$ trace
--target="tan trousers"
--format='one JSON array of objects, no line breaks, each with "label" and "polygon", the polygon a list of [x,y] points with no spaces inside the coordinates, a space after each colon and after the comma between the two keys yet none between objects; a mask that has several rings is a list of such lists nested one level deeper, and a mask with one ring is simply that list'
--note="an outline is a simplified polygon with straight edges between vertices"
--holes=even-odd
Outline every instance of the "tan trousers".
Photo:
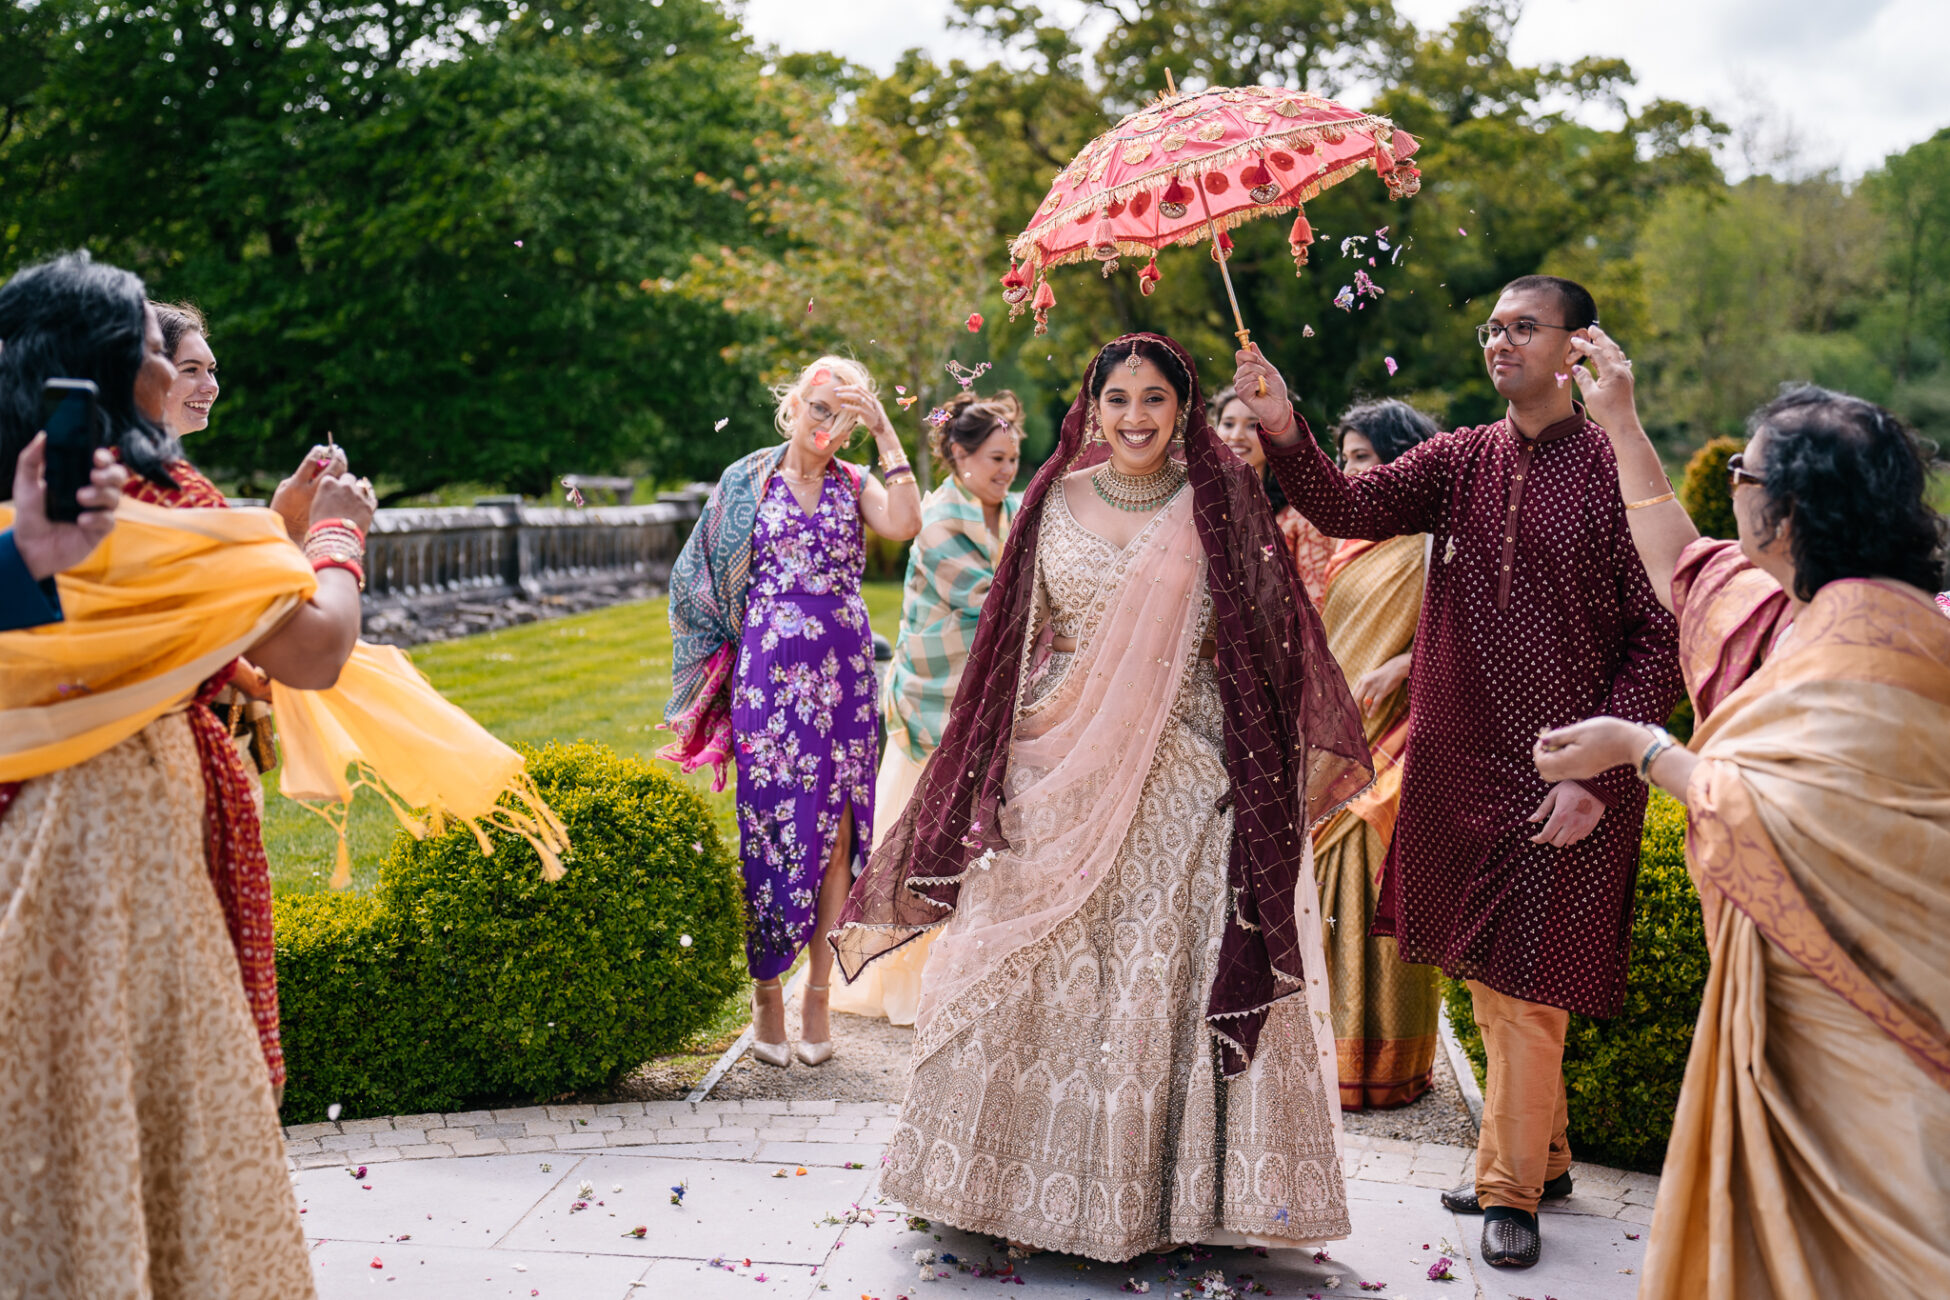
[{"label": "tan trousers", "polygon": [[1573,1162],[1568,1139],[1568,1112],[1561,1065],[1569,1013],[1562,1009],[1507,996],[1471,979],[1474,1015],[1486,1047],[1487,1085],[1477,1157],[1476,1190],[1481,1206],[1502,1206],[1535,1213],[1546,1181],[1567,1171]]}]

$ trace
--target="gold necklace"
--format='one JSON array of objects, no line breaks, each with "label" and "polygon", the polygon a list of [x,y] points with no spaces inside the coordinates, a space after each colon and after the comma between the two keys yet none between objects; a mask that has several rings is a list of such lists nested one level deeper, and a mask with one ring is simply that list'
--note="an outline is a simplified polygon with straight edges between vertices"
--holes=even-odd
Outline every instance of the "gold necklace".
[{"label": "gold necklace", "polygon": [[1091,475],[1092,486],[1098,496],[1113,508],[1133,512],[1150,511],[1172,497],[1186,481],[1187,473],[1183,466],[1168,457],[1164,464],[1151,474],[1140,477],[1125,475],[1108,462]]}]

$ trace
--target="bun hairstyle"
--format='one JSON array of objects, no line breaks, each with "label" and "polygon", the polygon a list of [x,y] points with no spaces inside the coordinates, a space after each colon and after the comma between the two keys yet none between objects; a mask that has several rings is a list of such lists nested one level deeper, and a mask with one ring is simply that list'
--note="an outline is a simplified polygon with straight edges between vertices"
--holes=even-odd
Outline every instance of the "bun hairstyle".
[{"label": "bun hairstyle", "polygon": [[154,312],[162,329],[166,354],[174,363],[181,342],[189,334],[194,333],[209,339],[209,331],[205,315],[196,307],[188,302],[164,303],[150,300],[149,305]]},{"label": "bun hairstyle", "polygon": [[965,390],[950,398],[941,409],[950,417],[932,429],[929,436],[930,447],[942,472],[951,476],[955,471],[954,448],[964,455],[974,453],[1000,427],[1007,427],[1021,435],[1023,414],[1020,401],[1011,390],[1003,390],[985,398]]},{"label": "bun hairstyle", "polygon": [[[826,354],[808,364],[792,379],[773,386],[771,391],[775,399],[774,427],[782,438],[790,438],[793,421],[803,400],[803,393],[823,370],[829,373],[834,384],[861,386],[873,397],[878,398],[877,386],[868,370],[856,360]],[[850,439],[855,430],[847,430],[845,436]]]}]

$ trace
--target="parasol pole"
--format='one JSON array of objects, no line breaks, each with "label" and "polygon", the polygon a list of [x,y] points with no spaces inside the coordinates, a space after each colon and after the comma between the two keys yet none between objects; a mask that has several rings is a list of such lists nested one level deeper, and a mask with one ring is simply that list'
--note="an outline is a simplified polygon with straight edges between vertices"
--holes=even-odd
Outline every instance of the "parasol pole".
[{"label": "parasol pole", "polygon": [[[1220,266],[1222,278],[1236,326],[1235,335],[1241,349],[1251,346],[1250,333],[1243,323],[1235,291],[1229,274],[1228,259],[1220,239],[1220,234],[1212,217],[1204,186],[1195,180],[1194,185],[1198,190],[1212,240],[1214,256]],[[1258,396],[1264,396],[1267,388],[1263,377],[1258,382]]]}]

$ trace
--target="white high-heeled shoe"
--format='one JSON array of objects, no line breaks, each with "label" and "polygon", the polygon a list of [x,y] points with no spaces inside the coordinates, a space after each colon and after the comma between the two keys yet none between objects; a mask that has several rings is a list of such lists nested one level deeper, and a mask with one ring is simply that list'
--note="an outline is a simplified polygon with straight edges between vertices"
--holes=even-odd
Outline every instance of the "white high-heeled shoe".
[{"label": "white high-heeled shoe", "polygon": [[[821,1066],[834,1056],[833,1043],[829,1040],[818,1042],[800,1041],[794,1045],[794,1052],[801,1062],[810,1067]],[[805,992],[819,991],[823,993],[829,991],[830,985],[816,985],[806,984]]]},{"label": "white high-heeled shoe", "polygon": [[759,1015],[758,992],[762,989],[780,989],[783,1003],[783,993],[780,983],[776,980],[768,984],[753,984],[753,1029],[754,1037],[749,1049],[751,1056],[763,1064],[782,1069],[787,1068],[790,1062],[792,1049],[788,1042],[766,1043],[756,1038]]}]

